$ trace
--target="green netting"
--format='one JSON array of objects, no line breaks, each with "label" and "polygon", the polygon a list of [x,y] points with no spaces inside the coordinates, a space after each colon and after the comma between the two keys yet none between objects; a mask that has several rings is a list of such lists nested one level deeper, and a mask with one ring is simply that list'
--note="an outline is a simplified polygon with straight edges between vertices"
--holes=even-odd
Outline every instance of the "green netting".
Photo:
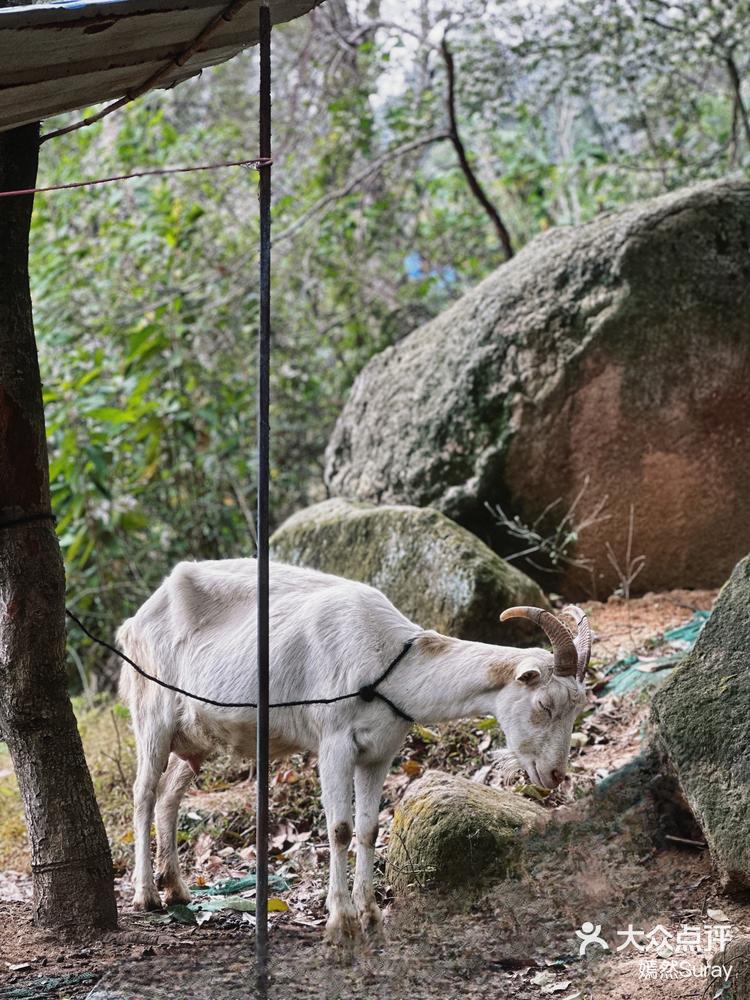
[{"label": "green netting", "polygon": [[59,976],[35,977],[14,985],[0,988],[0,1000],[58,1000],[62,998],[69,1000],[76,1000],[88,995],[93,985],[101,976],[101,972],[83,972]]},{"label": "green netting", "polygon": [[[212,896],[216,895],[227,896],[235,895],[256,886],[256,875],[252,874],[241,878],[231,878],[210,886],[192,885],[191,890],[196,894]],[[290,887],[281,876],[270,874],[268,878],[269,889],[283,891]]]},{"label": "green netting", "polygon": [[602,694],[621,694],[641,688],[658,685],[664,681],[692,647],[711,612],[699,610],[694,612],[689,622],[653,638],[653,646],[672,646],[671,651],[657,658],[640,657],[633,655],[620,659],[612,665],[608,673],[608,679],[602,690]]}]

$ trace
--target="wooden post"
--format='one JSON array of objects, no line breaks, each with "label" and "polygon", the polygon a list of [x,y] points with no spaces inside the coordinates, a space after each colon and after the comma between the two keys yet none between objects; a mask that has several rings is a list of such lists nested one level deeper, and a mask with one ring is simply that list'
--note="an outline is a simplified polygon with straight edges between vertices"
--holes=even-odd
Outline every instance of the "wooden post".
[{"label": "wooden post", "polygon": [[[31,845],[35,920],[42,927],[115,928],[117,920],[111,856],[67,690],[65,664],[65,584],[63,564],[50,512],[47,451],[40,375],[34,334],[28,268],[28,245],[33,196],[0,199],[0,498],[0,733],[8,745],[21,791]],[[36,184],[39,126],[35,123],[0,134],[0,191],[33,188]]]}]

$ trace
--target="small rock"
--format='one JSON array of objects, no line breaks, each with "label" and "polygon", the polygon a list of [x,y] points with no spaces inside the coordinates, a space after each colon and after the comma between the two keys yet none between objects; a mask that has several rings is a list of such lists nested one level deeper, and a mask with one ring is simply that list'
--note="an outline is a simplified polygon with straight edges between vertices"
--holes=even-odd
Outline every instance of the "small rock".
[{"label": "small rock", "polygon": [[482,785],[465,778],[429,770],[411,785],[396,810],[391,831],[386,877],[397,893],[410,888],[448,890],[475,883],[487,875],[503,877],[513,872],[521,854],[521,832],[546,821],[547,812],[534,802],[512,792]]},{"label": "small rock", "polygon": [[713,987],[710,997],[725,997],[729,1000],[750,1000],[750,936],[738,936],[729,942],[724,950],[714,955],[710,963],[715,971],[723,966],[727,971],[732,968],[728,980],[723,976],[712,977],[711,982]]}]

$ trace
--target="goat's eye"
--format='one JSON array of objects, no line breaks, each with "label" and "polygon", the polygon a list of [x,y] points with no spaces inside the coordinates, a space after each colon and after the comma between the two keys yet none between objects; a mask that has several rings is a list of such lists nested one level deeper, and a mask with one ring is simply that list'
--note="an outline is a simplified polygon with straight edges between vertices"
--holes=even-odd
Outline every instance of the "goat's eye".
[{"label": "goat's eye", "polygon": [[552,708],[549,706],[545,704],[540,704],[540,708],[546,712],[551,718],[552,715]]}]

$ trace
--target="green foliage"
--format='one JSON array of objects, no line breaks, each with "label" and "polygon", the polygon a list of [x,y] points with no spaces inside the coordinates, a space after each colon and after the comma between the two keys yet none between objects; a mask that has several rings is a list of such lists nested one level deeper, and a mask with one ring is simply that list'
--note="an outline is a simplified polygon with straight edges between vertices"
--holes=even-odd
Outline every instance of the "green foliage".
[{"label": "green foliage", "polygon": [[[441,4],[404,3],[401,23],[389,24],[376,1],[358,21],[354,5],[332,0],[313,15],[274,32],[275,121],[272,428],[272,508],[276,523],[299,506],[322,499],[321,460],[330,429],[354,378],[368,358],[434,315],[504,260],[493,227],[469,189],[446,132],[445,67],[436,41],[445,30],[456,61],[458,122],[470,162],[519,247],[550,225],[579,222],[641,196],[746,166],[750,159],[748,117],[728,74],[729,59],[744,78],[748,60],[747,2],[724,9],[708,4],[569,0],[559,5],[464,0],[447,13]],[[139,180],[38,198],[33,219],[31,272],[50,441],[52,493],[68,575],[69,604],[108,637],[179,559],[253,554],[255,349],[257,318],[257,174],[237,169]],[[76,131],[43,147],[41,183],[56,183],[158,166],[241,159],[254,154],[256,143],[255,54],[250,54],[169,91],[149,95],[93,128]],[[98,661],[90,649],[83,657],[83,671]]]}]

